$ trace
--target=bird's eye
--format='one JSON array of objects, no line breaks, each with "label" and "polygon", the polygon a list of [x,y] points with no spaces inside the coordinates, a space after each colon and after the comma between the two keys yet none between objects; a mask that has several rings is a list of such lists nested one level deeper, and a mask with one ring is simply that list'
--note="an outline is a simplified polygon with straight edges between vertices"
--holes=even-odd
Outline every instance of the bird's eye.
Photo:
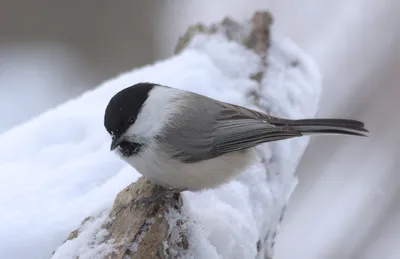
[{"label": "bird's eye", "polygon": [[128,121],[127,121],[129,125],[132,125],[134,122],[135,120],[136,119],[132,116],[128,118]]},{"label": "bird's eye", "polygon": [[119,145],[119,149],[122,155],[126,157],[129,157],[138,153],[139,152],[142,145],[138,143],[125,141],[122,141]]}]

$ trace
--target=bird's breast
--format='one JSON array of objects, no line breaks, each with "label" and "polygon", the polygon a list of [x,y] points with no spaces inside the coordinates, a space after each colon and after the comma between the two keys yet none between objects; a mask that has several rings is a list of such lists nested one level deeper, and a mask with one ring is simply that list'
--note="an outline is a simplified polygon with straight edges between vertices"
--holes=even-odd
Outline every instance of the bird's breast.
[{"label": "bird's breast", "polygon": [[169,157],[166,154],[155,149],[149,149],[145,152],[141,152],[138,156],[127,159],[130,164],[142,175],[154,183],[169,188],[174,188],[185,189],[195,191],[213,188],[217,187],[227,182],[245,170],[253,161],[255,157],[254,150],[250,149],[236,152],[232,152],[218,157],[194,163],[184,163]]}]

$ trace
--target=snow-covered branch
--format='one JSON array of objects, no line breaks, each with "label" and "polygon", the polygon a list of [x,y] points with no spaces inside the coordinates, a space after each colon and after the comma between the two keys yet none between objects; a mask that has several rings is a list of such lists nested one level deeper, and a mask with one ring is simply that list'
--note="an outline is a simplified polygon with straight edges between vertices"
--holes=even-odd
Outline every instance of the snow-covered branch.
[{"label": "snow-covered branch", "polygon": [[[18,235],[10,235],[11,242],[17,243],[22,254],[27,244],[36,244],[34,251],[37,257],[47,257],[55,250],[53,258],[158,258],[190,257],[199,258],[271,258],[276,233],[288,200],[297,182],[295,171],[300,158],[308,142],[307,137],[265,144],[258,147],[259,158],[257,162],[231,182],[217,189],[197,193],[183,192],[181,208],[170,208],[153,204],[145,207],[131,207],[132,200],[149,195],[157,187],[144,180],[137,172],[109,152],[109,137],[102,125],[105,106],[112,95],[121,89],[142,81],[158,83],[184,89],[279,116],[291,118],[313,117],[317,110],[321,82],[318,70],[313,61],[288,39],[279,40],[270,33],[271,15],[265,12],[255,13],[251,21],[235,22],[229,19],[209,27],[201,25],[193,26],[179,42],[176,55],[170,59],[124,74],[101,85],[96,89],[68,102],[9,132],[0,136],[0,171],[13,175],[22,175],[15,184],[23,186],[26,180],[33,182],[16,195],[24,195],[31,198],[19,205],[5,204],[27,208],[26,215],[10,215],[10,221]],[[69,232],[77,227],[85,217],[83,224],[63,243]],[[23,241],[17,233],[25,233]]]}]

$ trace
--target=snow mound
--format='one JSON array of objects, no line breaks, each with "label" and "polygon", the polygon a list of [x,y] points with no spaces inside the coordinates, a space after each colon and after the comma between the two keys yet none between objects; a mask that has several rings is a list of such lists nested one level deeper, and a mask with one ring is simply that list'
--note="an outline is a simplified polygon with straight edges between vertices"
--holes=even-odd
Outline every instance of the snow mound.
[{"label": "snow mound", "polygon": [[[32,120],[0,136],[0,206],[3,212],[0,216],[0,258],[50,258],[51,254],[80,223],[86,217],[102,215],[111,208],[114,199],[118,192],[138,178],[139,174],[109,151],[110,139],[103,125],[104,108],[109,100],[118,90],[142,81],[163,84],[192,91],[225,101],[268,112],[275,115],[294,118],[314,117],[317,109],[321,85],[320,75],[313,61],[290,41],[272,42],[268,59],[268,70],[260,88],[256,81],[249,79],[262,66],[258,56],[236,43],[217,36],[198,36],[184,52],[167,60],[123,74],[101,85],[94,90],[51,110]],[[308,137],[260,145],[260,160],[235,180],[215,190],[198,193],[184,193],[185,210],[196,222],[192,243],[196,244],[190,252],[194,258],[254,258],[257,253],[257,241],[270,240],[278,225],[281,213],[296,183],[295,171],[298,162],[308,142]],[[53,258],[76,258],[78,251],[81,258],[96,258],[94,249],[106,250],[110,247],[95,248],[87,242],[107,217],[101,216],[97,220],[87,223],[87,233],[67,244],[55,254]],[[254,93],[260,97],[256,103],[253,99]]]}]

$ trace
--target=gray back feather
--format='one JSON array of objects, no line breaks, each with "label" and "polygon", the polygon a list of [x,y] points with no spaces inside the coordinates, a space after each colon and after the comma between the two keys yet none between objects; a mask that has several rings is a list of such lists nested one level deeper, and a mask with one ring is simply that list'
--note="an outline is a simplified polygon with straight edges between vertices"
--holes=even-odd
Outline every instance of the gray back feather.
[{"label": "gray back feather", "polygon": [[186,163],[191,163],[213,158],[230,152],[237,151],[253,147],[261,143],[298,136],[302,133],[287,127],[278,127],[267,122],[279,120],[282,123],[286,121],[238,106],[221,102],[199,95],[190,92],[186,97],[188,101],[185,106],[182,106],[179,114],[175,114],[176,118],[172,118],[169,124],[165,126],[162,136],[159,140],[161,145],[175,158]]}]

